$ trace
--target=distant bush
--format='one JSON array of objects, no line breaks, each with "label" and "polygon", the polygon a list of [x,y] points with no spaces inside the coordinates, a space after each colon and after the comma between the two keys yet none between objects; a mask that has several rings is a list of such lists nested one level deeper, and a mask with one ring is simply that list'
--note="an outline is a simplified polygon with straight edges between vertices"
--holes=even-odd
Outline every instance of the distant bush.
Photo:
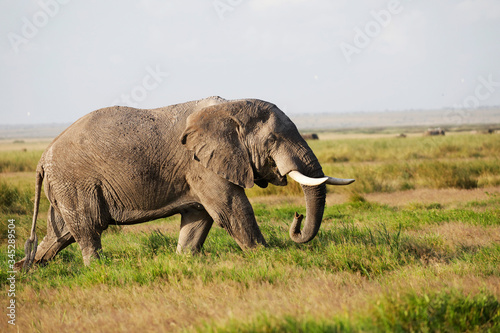
[{"label": "distant bush", "polygon": [[359,203],[366,202],[366,199],[360,194],[356,192],[352,192],[349,197],[349,202],[352,203]]}]

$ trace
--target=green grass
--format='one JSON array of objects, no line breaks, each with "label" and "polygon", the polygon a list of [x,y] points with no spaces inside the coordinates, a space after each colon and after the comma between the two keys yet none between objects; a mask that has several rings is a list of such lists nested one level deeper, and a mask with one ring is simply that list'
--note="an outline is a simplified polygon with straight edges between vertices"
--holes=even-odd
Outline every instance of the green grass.
[{"label": "green grass", "polygon": [[9,184],[6,182],[0,180],[0,212],[4,214],[19,214],[17,215],[27,214],[33,209],[33,205],[31,200],[32,194],[30,191],[22,190]]},{"label": "green grass", "polygon": [[[111,227],[104,233],[102,258],[85,268],[78,244],[73,244],[61,252],[50,264],[16,276],[16,301],[19,305],[18,326],[22,331],[97,330],[106,332],[129,331],[270,332],[500,332],[500,196],[495,188],[480,200],[471,195],[469,199],[451,203],[414,201],[406,204],[390,205],[371,202],[371,193],[402,191],[414,189],[475,189],[498,186],[500,177],[498,136],[463,135],[434,138],[427,137],[359,139],[310,142],[326,172],[334,176],[357,178],[353,186],[334,189],[345,194],[346,202],[326,207],[322,226],[316,238],[308,244],[295,244],[287,234],[294,212],[306,212],[303,205],[282,203],[303,193],[294,181],[287,187],[248,190],[249,197],[260,199],[253,205],[255,216],[270,247],[243,252],[225,230],[216,226],[211,229],[201,255],[176,255],[179,219],[175,217],[128,227]],[[23,257],[23,243],[29,234],[33,206],[34,170],[37,160],[20,151],[0,152],[1,172],[0,185],[0,283],[3,296],[7,287],[7,219],[16,219],[16,258]],[[37,233],[40,239],[45,235],[48,201],[42,196]],[[270,194],[280,196],[279,204],[267,199]],[[1,332],[7,327],[3,319],[0,323]],[[0,302],[3,308],[8,297],[1,297]]]},{"label": "green grass", "polygon": [[13,172],[24,172],[28,171],[32,172],[36,170],[37,164],[41,156],[43,151],[37,150],[29,150],[25,151],[21,150],[14,150],[10,151],[2,151],[0,161],[0,173]]},{"label": "green grass", "polygon": [[[234,241],[222,228],[214,227],[211,231],[201,256],[180,256],[175,254],[178,234],[166,234],[157,229],[147,233],[124,233],[119,230],[105,233],[103,239],[103,259],[90,268],[83,267],[79,249],[75,244],[64,251],[49,265],[23,277],[37,288],[69,286],[85,286],[96,284],[124,285],[131,283],[146,284],[156,282],[166,276],[176,279],[188,276],[202,276],[205,282],[232,280],[244,283],[287,281],[290,267],[300,269],[299,275],[313,267],[328,273],[345,272],[355,273],[371,279],[410,265],[425,265],[438,262],[446,264],[464,259],[471,260],[479,253],[489,258],[488,270],[492,264],[499,263],[493,271],[500,274],[500,262],[481,252],[475,247],[460,246],[452,247],[448,246],[440,235],[415,235],[407,232],[422,230],[429,226],[453,222],[487,227],[500,226],[500,211],[475,212],[471,209],[436,209],[432,206],[408,209],[399,209],[383,205],[362,202],[338,205],[326,209],[323,225],[318,235],[312,242],[302,245],[295,244],[288,237],[288,223],[294,211],[304,211],[304,207],[273,207],[260,204],[256,208],[256,216],[270,247],[248,252],[241,251]],[[488,248],[492,256],[500,257],[499,246]],[[231,267],[214,268],[213,263],[232,262]],[[18,231],[30,227],[30,221],[26,219],[25,224],[16,226]],[[500,198],[490,201],[492,205],[500,206]],[[0,262],[5,262],[4,257],[2,252]],[[2,279],[0,284],[7,283]]]}]

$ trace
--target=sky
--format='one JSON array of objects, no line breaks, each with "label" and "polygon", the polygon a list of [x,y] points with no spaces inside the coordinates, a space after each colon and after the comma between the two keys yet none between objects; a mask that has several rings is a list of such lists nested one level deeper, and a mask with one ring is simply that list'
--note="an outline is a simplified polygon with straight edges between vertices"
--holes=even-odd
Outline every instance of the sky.
[{"label": "sky", "polygon": [[334,113],[480,107],[500,105],[500,0],[255,0],[109,0],[105,1],[49,0],[31,1],[1,0],[0,8],[0,125],[69,123],[96,109],[113,105],[127,105],[142,108],[155,108],[217,95],[229,99],[256,98],[272,102],[288,114]]}]

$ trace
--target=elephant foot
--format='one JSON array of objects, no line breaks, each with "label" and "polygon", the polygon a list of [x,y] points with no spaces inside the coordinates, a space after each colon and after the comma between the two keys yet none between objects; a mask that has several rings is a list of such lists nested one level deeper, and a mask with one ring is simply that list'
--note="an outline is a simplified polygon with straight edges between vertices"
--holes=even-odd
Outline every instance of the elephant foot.
[{"label": "elephant foot", "polygon": [[23,259],[15,263],[13,269],[14,271],[18,272],[22,271],[24,265],[25,259],[24,257]]},{"label": "elephant foot", "polygon": [[[26,258],[24,258],[14,264],[13,271],[20,272],[24,270],[24,264],[26,260]],[[48,261],[44,260],[35,260],[30,267],[30,269],[31,269],[36,266],[46,266],[48,263]]]},{"label": "elephant foot", "polygon": [[100,249],[93,249],[87,248],[82,250],[83,260],[85,266],[89,266],[90,265],[92,261],[98,260],[101,258],[100,253],[103,251]]}]

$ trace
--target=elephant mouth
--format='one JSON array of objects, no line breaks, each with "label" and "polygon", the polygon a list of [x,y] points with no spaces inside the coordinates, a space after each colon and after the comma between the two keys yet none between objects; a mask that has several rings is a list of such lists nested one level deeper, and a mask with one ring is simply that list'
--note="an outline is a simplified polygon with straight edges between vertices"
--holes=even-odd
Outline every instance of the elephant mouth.
[{"label": "elephant mouth", "polygon": [[269,183],[268,182],[267,180],[263,179],[256,179],[255,178],[254,183],[257,185],[262,188],[267,188]]},{"label": "elephant mouth", "polygon": [[263,188],[267,188],[269,184],[270,183],[274,185],[281,186],[286,186],[287,184],[287,180],[286,176],[276,175],[270,179],[268,177],[267,179],[256,175],[257,177],[254,178],[254,183],[260,187]]},{"label": "elephant mouth", "polygon": [[258,186],[262,188],[267,188],[269,184],[270,183],[277,186],[286,186],[287,184],[287,179],[286,175],[282,176],[279,172],[276,166],[265,174],[263,174],[259,173],[254,167],[254,183]]}]

